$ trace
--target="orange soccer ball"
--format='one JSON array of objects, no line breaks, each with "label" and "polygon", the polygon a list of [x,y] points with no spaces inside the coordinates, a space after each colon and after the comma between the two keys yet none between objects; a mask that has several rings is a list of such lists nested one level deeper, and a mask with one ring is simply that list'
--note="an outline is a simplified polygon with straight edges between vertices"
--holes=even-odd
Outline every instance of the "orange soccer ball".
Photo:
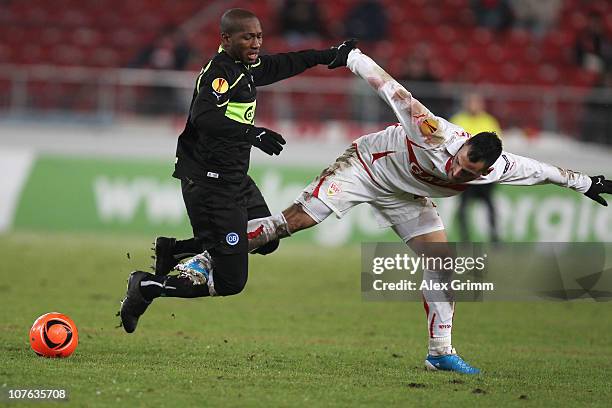
[{"label": "orange soccer ball", "polygon": [[68,357],[73,353],[78,344],[78,332],[75,323],[67,316],[60,313],[53,312],[47,313],[37,318],[30,330],[29,337],[31,347],[35,353],[41,356],[53,358],[54,357]]}]

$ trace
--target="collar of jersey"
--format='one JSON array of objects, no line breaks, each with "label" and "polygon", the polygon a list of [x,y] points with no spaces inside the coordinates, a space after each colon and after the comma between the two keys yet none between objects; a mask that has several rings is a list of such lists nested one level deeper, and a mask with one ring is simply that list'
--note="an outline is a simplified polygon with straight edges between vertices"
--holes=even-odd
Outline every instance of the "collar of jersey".
[{"label": "collar of jersey", "polygon": [[467,140],[467,138],[459,136],[455,136],[452,141],[449,142],[445,147],[448,153],[452,156],[456,155],[457,153]]},{"label": "collar of jersey", "polygon": [[[231,59],[231,58],[223,48],[222,45],[219,45],[218,50],[218,54],[222,54],[226,56]],[[244,64],[242,61],[238,60],[234,60],[235,63],[244,65],[248,70],[252,64]]]}]

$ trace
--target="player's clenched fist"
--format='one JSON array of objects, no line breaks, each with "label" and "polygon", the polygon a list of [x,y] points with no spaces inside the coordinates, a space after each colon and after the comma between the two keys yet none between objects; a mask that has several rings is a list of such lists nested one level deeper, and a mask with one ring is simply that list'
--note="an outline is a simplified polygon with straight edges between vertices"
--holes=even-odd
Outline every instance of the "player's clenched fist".
[{"label": "player's clenched fist", "polygon": [[355,48],[356,48],[358,41],[357,39],[351,39],[345,41],[337,47],[337,51],[335,59],[328,65],[328,69],[333,69],[338,67],[342,67],[347,65],[347,60],[349,52]]},{"label": "player's clenched fist", "polygon": [[591,186],[585,194],[588,197],[604,206],[607,206],[607,202],[604,198],[599,195],[603,193],[608,194],[612,194],[612,181],[606,179],[602,174],[598,176],[590,177],[592,182]]},{"label": "player's clenched fist", "polygon": [[282,145],[287,143],[281,135],[271,130],[265,128],[252,126],[246,131],[246,137],[247,141],[269,155],[279,155],[283,149]]}]

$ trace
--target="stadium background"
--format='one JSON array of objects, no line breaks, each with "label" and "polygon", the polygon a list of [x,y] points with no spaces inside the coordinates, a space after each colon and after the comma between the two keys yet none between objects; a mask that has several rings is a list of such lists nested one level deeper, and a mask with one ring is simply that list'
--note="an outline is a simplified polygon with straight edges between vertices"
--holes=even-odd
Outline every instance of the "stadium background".
[{"label": "stadium background", "polygon": [[[183,123],[196,72],[218,47],[218,16],[229,7],[247,7],[259,15],[265,32],[264,53],[331,46],[351,34],[365,38],[359,45],[434,110],[446,118],[459,109],[461,98],[468,90],[477,90],[486,97],[488,111],[501,121],[506,150],[588,172],[610,171],[611,92],[608,69],[611,56],[612,9],[610,1],[551,1],[535,22],[516,14],[526,2],[487,1],[452,0],[441,2],[384,0],[369,6],[366,26],[351,14],[359,1],[312,2],[319,17],[300,25],[288,22],[284,9],[290,1],[164,1],[160,0],[114,1],[1,1],[0,7],[0,120],[2,171],[0,230],[83,231],[188,235],[189,231],[176,181],[170,178],[175,141]],[[290,141],[280,158],[271,159],[254,151],[252,171],[274,211],[285,207],[301,188],[356,137],[395,121],[392,115],[364,84],[344,69],[330,71],[321,66],[280,84],[260,89],[256,122],[278,130]],[[612,240],[609,212],[582,197],[554,187],[516,188],[500,188],[496,195],[502,239],[507,241],[552,240]],[[299,234],[295,239],[327,244],[394,239],[393,235],[375,226],[367,208],[359,208],[348,216],[349,222],[329,222],[314,230]],[[602,29],[598,48],[579,51],[578,43],[594,20],[599,15]],[[474,205],[470,224],[476,240],[486,239],[487,228],[482,206]],[[457,238],[454,217],[457,200],[440,200],[439,206],[452,238]]]}]

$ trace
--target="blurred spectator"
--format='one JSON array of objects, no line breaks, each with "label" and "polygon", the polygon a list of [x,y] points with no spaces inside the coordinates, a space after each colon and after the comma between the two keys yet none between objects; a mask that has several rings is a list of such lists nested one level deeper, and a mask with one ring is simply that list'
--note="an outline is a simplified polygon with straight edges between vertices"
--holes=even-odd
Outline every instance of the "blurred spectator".
[{"label": "blurred spectator", "polygon": [[[153,41],[143,48],[129,65],[132,68],[146,68],[160,70],[183,70],[187,68],[192,53],[192,49],[188,43],[184,34],[181,30],[174,32],[167,28]],[[162,84],[149,87],[150,92],[146,96],[146,100],[142,104],[142,109],[143,113],[155,114],[163,114],[167,113],[176,114],[182,114],[185,108],[185,103],[182,93],[177,91],[175,87]]]},{"label": "blurred spectator", "polygon": [[180,30],[173,34],[170,29],[166,29],[150,43],[140,50],[138,54],[133,61],[129,63],[129,67],[136,68],[166,69],[171,70],[184,70],[188,65],[192,50],[186,39],[185,35]]},{"label": "blurred spectator", "polygon": [[376,0],[361,0],[348,12],[345,23],[345,36],[349,38],[356,38],[362,41],[378,41],[386,38],[387,34],[388,19],[384,7]]},{"label": "blurred spectator", "polygon": [[479,26],[500,31],[507,29],[513,24],[513,15],[507,0],[471,0],[471,6]]},{"label": "blurred spectator", "polygon": [[584,30],[577,35],[575,46],[575,50],[576,60],[578,64],[585,69],[594,72],[600,72],[612,66],[612,43],[606,34],[602,18],[598,13],[593,12],[589,16],[589,21]]},{"label": "blurred spectator", "polygon": [[[431,82],[435,83],[439,80],[433,76],[428,66],[428,59],[421,57],[416,53],[414,53],[406,59],[406,61],[399,73],[399,79],[407,81],[412,81]],[[430,105],[424,104],[428,107]]]},{"label": "blurred spectator", "polygon": [[279,13],[280,27],[282,33],[291,45],[297,46],[301,42],[325,36],[326,34],[324,27],[321,21],[321,16],[317,0],[285,0]]},{"label": "blurred spectator", "polygon": [[526,29],[530,31],[538,37],[542,37],[552,27],[556,24],[559,15],[561,4],[561,0],[510,0],[510,4],[514,17],[514,27]]},{"label": "blurred spectator", "polygon": [[589,142],[593,142],[612,145],[612,117],[610,105],[604,101],[600,96],[603,91],[612,92],[612,69],[604,74],[588,96],[585,105],[585,110],[582,125],[582,140]]},{"label": "blurred spectator", "polygon": [[[472,135],[474,135],[484,131],[495,132],[501,137],[501,130],[498,121],[491,115],[485,111],[485,102],[481,95],[476,93],[470,93],[465,96],[463,103],[463,110],[454,115],[449,121],[461,127]],[[490,242],[499,242],[496,219],[496,212],[492,200],[492,193],[494,188],[494,184],[484,184],[482,185],[472,185],[460,195],[460,204],[458,210],[458,217],[460,229],[461,242],[470,242],[468,226],[467,205],[473,200],[481,200],[487,205],[490,236]]]}]

